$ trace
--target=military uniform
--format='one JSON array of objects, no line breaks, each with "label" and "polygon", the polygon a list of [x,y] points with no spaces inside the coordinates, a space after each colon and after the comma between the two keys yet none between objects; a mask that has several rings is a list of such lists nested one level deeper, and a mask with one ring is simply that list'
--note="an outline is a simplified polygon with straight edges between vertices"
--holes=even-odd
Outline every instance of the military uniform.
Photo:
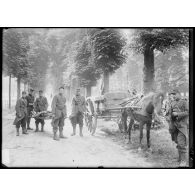
[{"label": "military uniform", "polygon": [[60,137],[62,138],[64,137],[63,134],[64,121],[67,116],[66,105],[66,99],[63,95],[59,94],[57,95],[55,95],[52,101],[52,106],[51,104],[52,109],[52,113],[54,116],[52,120],[52,123],[51,123],[53,127],[54,137],[55,140],[56,138],[56,134],[59,126]]},{"label": "military uniform", "polygon": [[28,134],[26,132],[26,127],[27,111],[27,103],[26,99],[22,97],[23,98],[21,98],[18,100],[17,100],[15,108],[16,112],[16,117],[13,123],[13,125],[16,125],[17,135],[19,135],[19,129],[21,125],[22,129],[22,133],[24,134]]},{"label": "military uniform", "polygon": [[[180,162],[184,162],[186,161],[186,157],[187,149],[186,150],[188,135],[188,125],[189,107],[187,101],[179,98],[174,100],[173,100],[170,105],[169,111],[170,121],[170,125],[169,130],[171,134],[172,139],[177,145],[177,147],[179,155],[179,160]],[[175,117],[173,114],[175,111],[177,114]]]},{"label": "military uniform", "polygon": [[30,95],[26,96],[27,104],[27,129],[31,129],[30,126],[30,122],[32,114],[33,108],[35,97],[33,95],[29,94]]},{"label": "military uniform", "polygon": [[[41,97],[36,98],[34,105],[34,108],[35,112],[47,111],[48,106],[48,102],[46,97],[41,96]],[[44,123],[44,118],[40,118],[43,116],[41,115],[37,118],[35,118],[36,130],[37,132],[38,130],[38,126],[40,122],[41,124],[41,131],[45,130],[43,129],[44,127],[45,121]]]},{"label": "military uniform", "polygon": [[83,120],[85,109],[86,111],[85,99],[84,97],[79,95],[80,96],[77,96],[73,97],[72,102],[72,112],[70,118],[73,128],[76,128],[76,124],[79,124],[79,127],[82,128],[83,126]]}]

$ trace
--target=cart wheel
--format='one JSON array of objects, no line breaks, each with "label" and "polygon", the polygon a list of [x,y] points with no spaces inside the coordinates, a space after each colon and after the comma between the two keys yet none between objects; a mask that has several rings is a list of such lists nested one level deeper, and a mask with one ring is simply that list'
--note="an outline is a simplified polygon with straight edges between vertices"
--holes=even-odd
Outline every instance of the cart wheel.
[{"label": "cart wheel", "polygon": [[91,129],[92,135],[94,135],[97,127],[97,115],[93,115],[95,116],[92,116],[92,128]]},{"label": "cart wheel", "polygon": [[90,116],[87,112],[85,115],[85,124],[87,127],[89,131],[90,129]]}]

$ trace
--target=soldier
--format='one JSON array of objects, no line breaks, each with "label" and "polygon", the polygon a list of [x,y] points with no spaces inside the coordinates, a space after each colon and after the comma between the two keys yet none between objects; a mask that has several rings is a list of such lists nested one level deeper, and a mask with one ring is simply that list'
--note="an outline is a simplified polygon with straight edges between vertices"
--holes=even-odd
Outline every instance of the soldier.
[{"label": "soldier", "polygon": [[[36,113],[37,112],[47,111],[48,106],[48,102],[46,97],[43,96],[43,91],[41,90],[39,90],[39,96],[40,97],[36,98],[34,105],[34,109]],[[39,123],[41,123],[41,132],[45,131],[44,130],[44,124],[45,124],[43,116],[42,118],[42,113],[41,115],[38,116],[40,117],[35,118],[36,129],[35,132],[38,132],[39,130]]]},{"label": "soldier", "polygon": [[29,92],[28,96],[26,96],[27,104],[27,130],[33,130],[30,126],[30,122],[32,114],[34,103],[35,98],[33,94],[34,90],[31,88]]},{"label": "soldier", "polygon": [[[63,134],[64,121],[67,116],[66,105],[66,98],[64,96],[64,87],[60,87],[59,90],[59,94],[55,95],[52,101],[52,112],[53,116],[52,123],[54,135],[53,139],[55,140],[59,140],[60,137],[61,138],[65,138]],[[57,136],[57,132],[59,126],[59,138]]]},{"label": "soldier", "polygon": [[72,102],[72,112],[69,118],[70,118],[73,128],[73,131],[72,136],[76,135],[76,124],[79,124],[80,134],[81,138],[83,135],[82,131],[83,127],[83,121],[84,113],[86,110],[86,104],[85,99],[80,93],[80,89],[78,89],[77,88],[75,97],[73,97]]},{"label": "soldier", "polygon": [[26,124],[27,112],[27,108],[26,93],[24,90],[22,93],[22,97],[18,100],[17,100],[15,108],[16,112],[16,117],[14,121],[13,125],[16,125],[16,136],[19,136],[19,129],[21,125],[22,129],[22,133],[24,134],[28,134],[26,128]]},{"label": "soldier", "polygon": [[171,102],[168,114],[169,114],[170,118],[171,125],[169,126],[172,139],[177,145],[177,146],[179,157],[178,161],[179,159],[180,166],[186,166],[187,164],[186,154],[187,152],[186,145],[187,147],[187,140],[188,136],[187,123],[189,113],[188,112],[188,105],[186,101],[181,99],[181,96],[179,91],[175,89],[169,94],[172,95],[173,95],[173,101]]}]

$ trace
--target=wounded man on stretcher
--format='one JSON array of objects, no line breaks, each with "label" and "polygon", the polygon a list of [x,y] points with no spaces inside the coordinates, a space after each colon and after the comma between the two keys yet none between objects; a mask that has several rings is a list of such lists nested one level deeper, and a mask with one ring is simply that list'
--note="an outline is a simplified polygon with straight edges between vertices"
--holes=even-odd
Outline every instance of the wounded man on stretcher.
[{"label": "wounded man on stretcher", "polygon": [[52,115],[53,116],[51,111],[44,111],[38,112],[32,111],[32,118],[38,118],[46,120],[48,119],[52,119]]}]

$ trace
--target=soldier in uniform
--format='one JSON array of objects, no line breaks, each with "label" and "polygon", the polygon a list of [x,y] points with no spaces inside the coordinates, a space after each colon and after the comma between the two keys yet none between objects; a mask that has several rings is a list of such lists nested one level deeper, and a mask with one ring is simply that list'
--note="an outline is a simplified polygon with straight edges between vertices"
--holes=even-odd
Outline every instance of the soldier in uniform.
[{"label": "soldier in uniform", "polygon": [[[36,113],[37,112],[47,111],[48,105],[48,103],[47,98],[43,96],[43,91],[41,90],[39,90],[39,96],[40,97],[36,98],[34,105],[34,109]],[[42,113],[41,115],[38,116],[40,117],[35,118],[36,129],[35,132],[38,132],[39,130],[39,123],[41,123],[41,132],[45,131],[44,130],[44,126],[45,122],[44,123],[44,118],[40,118],[42,117]]]},{"label": "soldier in uniform", "polygon": [[22,133],[24,134],[28,134],[26,128],[27,111],[27,102],[25,96],[26,98],[26,93],[24,90],[22,93],[22,97],[18,100],[17,100],[15,108],[16,112],[16,117],[14,121],[13,125],[16,125],[16,135],[19,136],[19,129],[21,125],[22,128]]},{"label": "soldier in uniform", "polygon": [[[64,87],[60,87],[59,90],[59,94],[55,95],[52,101],[52,106],[51,104],[53,117],[51,125],[53,126],[54,137],[52,138],[55,140],[59,140],[60,137],[61,138],[65,138],[63,134],[64,121],[67,116],[66,103],[66,99],[64,95]],[[59,138],[57,136],[58,126],[59,128]]]},{"label": "soldier in uniform", "polygon": [[28,96],[26,96],[27,104],[27,130],[33,130],[30,126],[30,122],[32,114],[34,103],[35,98],[33,94],[34,90],[31,88],[29,92]]},{"label": "soldier in uniform", "polygon": [[170,121],[169,130],[171,134],[172,139],[177,145],[177,146],[179,157],[178,161],[179,159],[180,166],[187,166],[187,159],[186,155],[187,151],[187,145],[188,133],[187,124],[189,113],[189,107],[186,101],[182,99],[179,91],[175,89],[169,94],[172,95],[173,95],[173,100],[170,105],[169,109],[168,114],[170,117]]},{"label": "soldier in uniform", "polygon": [[84,113],[86,110],[86,104],[85,99],[80,93],[80,89],[78,89],[77,88],[75,97],[73,97],[72,102],[72,112],[69,118],[70,118],[73,128],[73,131],[72,136],[76,135],[76,124],[79,124],[80,134],[81,138],[83,135],[82,131],[83,127],[83,123]]}]

